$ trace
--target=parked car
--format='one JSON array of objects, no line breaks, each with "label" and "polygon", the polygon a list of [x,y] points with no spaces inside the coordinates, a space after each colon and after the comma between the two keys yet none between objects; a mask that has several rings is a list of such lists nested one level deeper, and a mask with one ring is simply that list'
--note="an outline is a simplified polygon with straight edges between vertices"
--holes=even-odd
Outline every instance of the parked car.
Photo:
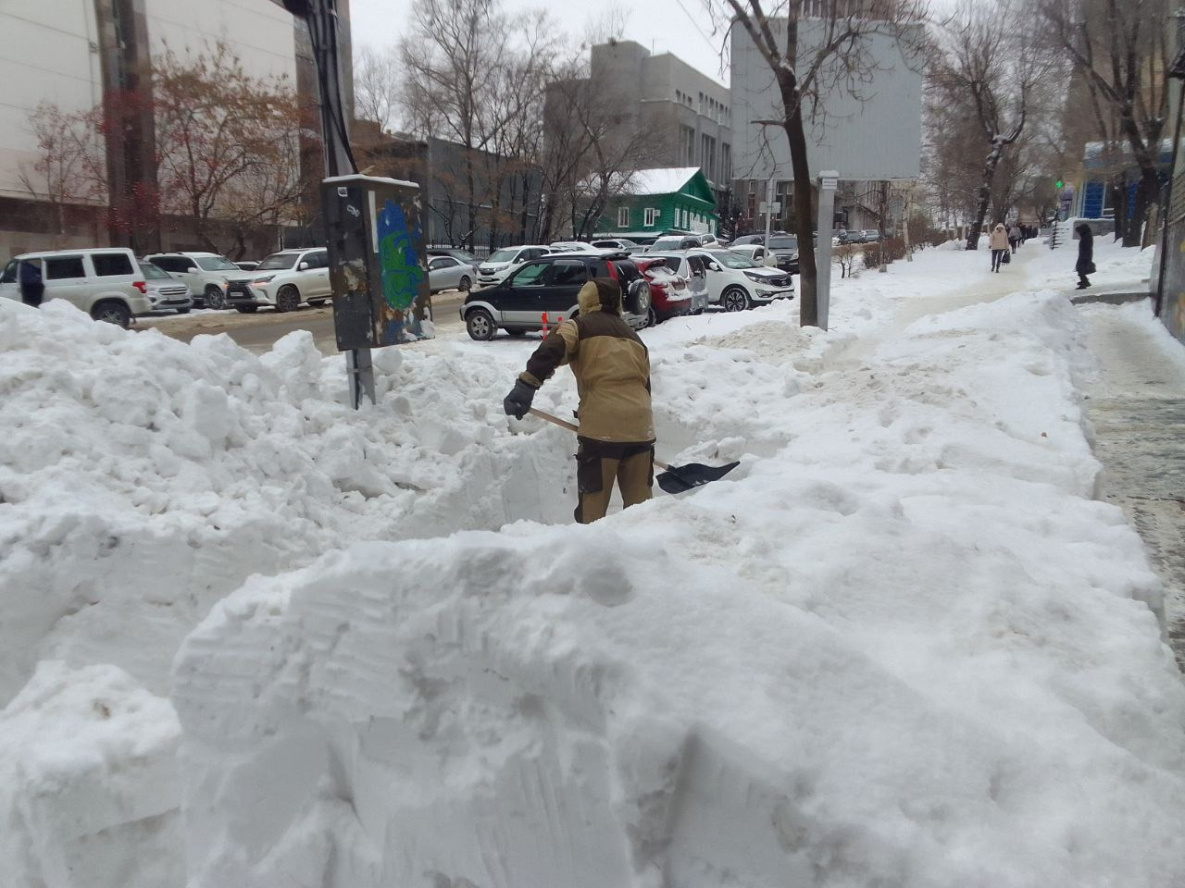
[{"label": "parked car", "polygon": [[677,251],[698,248],[702,246],[700,238],[694,235],[666,235],[658,238],[648,249],[646,253]]},{"label": "parked car", "polygon": [[252,273],[239,268],[227,258],[216,253],[202,252],[171,252],[146,255],[145,259],[186,284],[197,305],[213,309],[227,308],[227,293],[232,282],[245,282],[250,280]]},{"label": "parked car", "polygon": [[591,241],[591,245],[599,249],[608,249],[629,252],[637,249],[641,246],[635,241],[623,238],[612,238],[610,239],[599,239]]},{"label": "parked car", "polygon": [[304,301],[314,306],[322,304],[332,296],[329,274],[327,248],[311,248],[278,251],[265,258],[246,280],[232,281],[228,289],[228,303],[242,313],[251,313],[262,307],[273,307],[278,313],[296,310]]},{"label": "parked car", "polygon": [[853,230],[841,229],[838,234],[838,238],[841,245],[860,244],[865,242],[865,236],[863,231],[857,229]]},{"label": "parked car", "polygon": [[524,246],[509,247],[498,250],[480,263],[477,269],[477,282],[483,286],[493,285],[502,279],[524,262],[544,256],[551,252],[550,247],[541,245],[522,245]]},{"label": "parked car", "polygon": [[455,259],[462,264],[476,267],[480,265],[480,261],[474,254],[464,250],[451,248],[428,248],[426,252],[429,258],[436,256],[449,256]]},{"label": "parked car", "polygon": [[256,261],[241,260],[234,263],[239,269],[246,271],[254,271],[260,263]]},{"label": "parked car", "polygon": [[767,304],[777,298],[794,298],[793,280],[791,275],[779,269],[759,266],[748,258],[732,250],[691,250],[683,254],[688,260],[697,259],[702,260],[706,274],[707,295],[710,303],[721,307],[728,311],[740,311],[761,304]]},{"label": "parked car", "polygon": [[472,288],[474,280],[478,278],[478,271],[475,265],[465,264],[452,256],[442,256],[438,255],[429,257],[428,266],[428,275],[430,290],[432,294],[445,290],[459,290],[466,293]]},{"label": "parked car", "polygon": [[706,274],[706,266],[702,257],[686,255],[679,253],[651,254],[635,257],[641,267],[642,260],[647,262],[652,271],[659,262],[673,274],[684,281],[689,303],[687,307],[692,314],[702,313],[709,306],[709,298]]},{"label": "parked car", "polygon": [[779,236],[771,236],[767,246],[769,253],[773,258],[772,265],[788,273],[799,273],[799,243],[796,235],[781,235]]},{"label": "parked car", "polygon": [[767,261],[769,254],[765,246],[760,242],[750,242],[740,245],[734,244],[728,248],[731,251],[747,257],[757,265],[764,266],[768,264]]},{"label": "parked car", "polygon": [[124,248],[90,249],[47,251],[21,254],[9,261],[0,277],[0,298],[21,299],[18,272],[18,263],[27,262],[38,265],[45,288],[43,300],[65,299],[97,320],[128,327],[132,318],[152,311],[155,307],[148,295],[148,285],[131,250]]},{"label": "parked car", "polygon": [[147,289],[146,295],[153,306],[154,310],[174,310],[179,314],[188,314],[193,306],[193,299],[186,285],[155,265],[145,260],[137,260],[137,266],[145,281]]},{"label": "parked car", "polygon": [[881,240],[881,234],[879,230],[871,229],[863,230],[864,242],[869,243],[875,243]]},{"label": "parked car", "polygon": [[707,297],[706,288],[700,287],[697,292],[693,292],[684,276],[671,269],[664,258],[639,256],[633,261],[649,282],[651,293],[650,324],[653,325],[677,316],[701,313],[707,306]]},{"label": "parked car", "polygon": [[554,253],[565,252],[599,252],[598,248],[587,242],[579,241],[558,241],[550,244],[550,248]]},{"label": "parked car", "polygon": [[599,252],[551,254],[526,263],[494,286],[470,293],[459,310],[471,339],[483,341],[492,339],[500,328],[513,337],[543,328],[542,316],[546,313],[550,324],[555,325],[578,314],[577,295],[581,287],[594,277],[611,277],[621,285],[626,304],[624,317],[635,329],[645,327],[649,321],[650,285],[634,263],[623,253]]}]

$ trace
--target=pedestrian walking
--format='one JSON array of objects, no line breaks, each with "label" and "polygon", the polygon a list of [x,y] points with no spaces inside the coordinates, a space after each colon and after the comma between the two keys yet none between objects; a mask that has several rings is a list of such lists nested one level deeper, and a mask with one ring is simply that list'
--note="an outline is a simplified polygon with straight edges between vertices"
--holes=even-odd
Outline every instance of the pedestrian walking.
[{"label": "pedestrian walking", "polygon": [[1077,289],[1085,289],[1091,285],[1087,275],[1095,273],[1096,268],[1093,259],[1093,233],[1089,225],[1081,221],[1075,228],[1079,236],[1078,258],[1075,268],[1079,278]]},{"label": "pedestrian walking", "polygon": [[1009,248],[1008,234],[1002,222],[997,224],[990,234],[991,262],[991,270],[998,273],[1004,254]]},{"label": "pedestrian walking", "polygon": [[37,308],[41,305],[45,289],[38,260],[26,260],[19,263],[18,281],[22,300],[26,304]]},{"label": "pedestrian walking", "polygon": [[1022,240],[1022,234],[1019,225],[1014,223],[1008,233],[1008,237],[1011,248],[1011,252],[1015,254]]},{"label": "pedestrian walking", "polygon": [[652,498],[655,435],[651,404],[649,356],[646,347],[621,316],[623,295],[617,282],[609,278],[597,278],[583,285],[577,296],[579,315],[556,326],[531,356],[503,405],[506,413],[521,419],[530,409],[535,392],[562,364],[569,364],[576,379],[579,396],[577,474],[578,498],[575,517],[579,523],[590,523],[605,516],[615,480],[626,508]]}]

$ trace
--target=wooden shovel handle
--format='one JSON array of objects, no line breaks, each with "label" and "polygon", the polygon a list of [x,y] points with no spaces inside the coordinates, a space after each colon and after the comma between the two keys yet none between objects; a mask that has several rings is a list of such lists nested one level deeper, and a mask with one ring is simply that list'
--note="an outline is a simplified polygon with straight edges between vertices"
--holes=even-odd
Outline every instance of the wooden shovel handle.
[{"label": "wooden shovel handle", "polygon": [[[571,431],[575,433],[579,431],[578,426],[561,419],[538,409],[532,407],[527,411],[531,414],[543,420]],[[655,465],[664,470],[669,471],[671,467],[667,464],[657,459],[654,460]]]}]

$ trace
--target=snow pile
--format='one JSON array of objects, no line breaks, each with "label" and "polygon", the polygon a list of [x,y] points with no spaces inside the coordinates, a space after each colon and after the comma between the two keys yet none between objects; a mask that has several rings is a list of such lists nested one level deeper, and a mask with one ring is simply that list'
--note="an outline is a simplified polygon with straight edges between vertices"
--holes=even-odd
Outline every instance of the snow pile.
[{"label": "snow pile", "polygon": [[105,665],[72,670],[61,663],[44,662],[18,696],[0,714],[0,810],[4,827],[0,832],[0,885],[93,888],[150,888],[184,884],[179,778],[175,767],[179,728],[172,705],[140,688],[124,671]]},{"label": "snow pile", "polygon": [[[719,326],[690,324],[691,347],[659,329],[652,340],[661,438],[685,454],[743,461],[728,478],[681,498],[663,497],[588,528],[517,523],[501,533],[459,533],[446,539],[357,545],[278,578],[256,578],[218,606],[178,654],[174,698],[182,724],[191,886],[314,884],[324,886],[766,886],[775,884],[908,886],[1167,885],[1185,881],[1185,694],[1152,612],[1160,593],[1139,541],[1116,508],[1091,499],[1097,473],[1072,377],[1085,360],[1076,317],[1063,296],[1022,294],[917,322],[879,347],[841,334],[806,334],[802,351],[774,342],[790,310],[771,308]],[[896,277],[911,289],[910,274],[967,275],[976,256],[936,251],[934,259]],[[506,447],[531,448],[538,433],[510,439]]]},{"label": "snow pile", "polygon": [[37,312],[5,299],[0,310],[0,557],[0,612],[22,629],[0,644],[0,704],[15,695],[40,659],[117,664],[155,693],[167,692],[170,662],[182,637],[221,599],[253,573],[289,569],[354,540],[435,536],[461,528],[495,527],[523,516],[564,521],[571,514],[562,494],[532,497],[549,477],[567,479],[568,455],[556,442],[562,432],[508,450],[505,419],[498,408],[510,374],[495,365],[470,363],[461,371],[444,356],[423,358],[409,371],[394,348],[377,353],[380,405],[357,413],[346,406],[342,362],[322,360],[307,333],[292,334],[261,360],[224,337],[198,337],[190,346],[151,332],[134,334],[96,323],[59,300]]}]

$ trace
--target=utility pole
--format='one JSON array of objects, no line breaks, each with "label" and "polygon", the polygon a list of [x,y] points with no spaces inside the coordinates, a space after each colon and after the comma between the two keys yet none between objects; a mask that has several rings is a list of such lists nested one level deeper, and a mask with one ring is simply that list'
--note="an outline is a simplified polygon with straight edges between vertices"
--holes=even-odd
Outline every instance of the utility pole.
[{"label": "utility pole", "polygon": [[764,246],[768,252],[772,225],[772,217],[774,210],[775,182],[772,174],[767,183],[765,207],[766,211]]},{"label": "utility pole", "polygon": [[[316,69],[324,152],[326,179],[357,173],[350,148],[341,73],[340,46],[336,0],[282,0],[284,7],[293,15],[304,19],[308,27]],[[375,402],[375,381],[370,347],[347,350],[346,356],[351,402],[357,410],[364,396]]]}]

